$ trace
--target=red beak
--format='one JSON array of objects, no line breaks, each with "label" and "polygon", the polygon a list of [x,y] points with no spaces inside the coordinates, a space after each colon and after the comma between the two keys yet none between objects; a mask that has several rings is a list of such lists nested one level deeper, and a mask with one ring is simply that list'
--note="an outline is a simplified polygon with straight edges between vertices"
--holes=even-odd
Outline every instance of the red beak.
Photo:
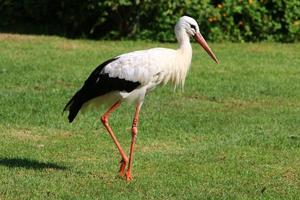
[{"label": "red beak", "polygon": [[219,64],[219,62],[215,55],[212,51],[203,37],[200,33],[196,33],[194,37],[195,37],[195,39],[204,49],[216,63]]}]

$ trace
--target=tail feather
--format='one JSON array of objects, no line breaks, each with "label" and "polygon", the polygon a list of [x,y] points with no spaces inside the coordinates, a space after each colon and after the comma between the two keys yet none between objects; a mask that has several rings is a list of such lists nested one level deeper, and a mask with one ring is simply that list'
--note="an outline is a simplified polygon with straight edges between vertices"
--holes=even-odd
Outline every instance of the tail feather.
[{"label": "tail feather", "polygon": [[69,101],[66,105],[63,110],[63,112],[65,111],[69,111],[69,113],[68,118],[70,123],[73,122],[73,121],[77,115],[81,108],[83,104],[83,102],[81,100],[79,92],[77,92]]},{"label": "tail feather", "polygon": [[75,96],[73,96],[66,105],[63,110],[64,113],[66,111],[69,110],[71,104],[73,103],[74,99]]},{"label": "tail feather", "polygon": [[75,101],[70,105],[68,118],[70,123],[73,122],[73,121],[77,115],[83,104],[84,103],[77,102]]}]

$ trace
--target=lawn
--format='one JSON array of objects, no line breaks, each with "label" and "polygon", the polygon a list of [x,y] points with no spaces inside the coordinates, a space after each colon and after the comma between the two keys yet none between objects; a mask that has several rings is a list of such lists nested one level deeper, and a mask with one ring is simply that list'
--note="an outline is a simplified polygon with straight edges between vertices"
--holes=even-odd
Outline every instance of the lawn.
[{"label": "lawn", "polygon": [[[223,43],[210,45],[219,59],[221,64],[216,65],[200,47],[194,44],[192,65],[183,91],[169,86],[157,89],[148,95],[141,112],[138,137],[133,170],[133,181],[129,183],[117,176],[120,157],[116,148],[100,122],[99,118],[105,109],[94,110],[78,117],[73,124],[69,124],[66,115],[62,115],[62,110],[66,103],[96,66],[107,59],[124,52],[160,46],[176,48],[176,44],[162,44],[153,42],[72,40],[58,37],[0,34],[0,160],[0,199],[173,199],[300,199],[300,44],[281,44],[275,43],[243,44]],[[125,104],[111,116],[111,125],[124,148],[128,153],[131,137],[130,128],[135,106]]]}]

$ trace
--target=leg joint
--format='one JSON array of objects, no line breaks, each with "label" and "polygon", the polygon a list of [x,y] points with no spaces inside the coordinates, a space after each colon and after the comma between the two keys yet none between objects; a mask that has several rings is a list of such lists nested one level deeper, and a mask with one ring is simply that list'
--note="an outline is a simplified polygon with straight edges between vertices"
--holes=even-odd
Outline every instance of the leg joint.
[{"label": "leg joint", "polygon": [[137,134],[138,130],[136,126],[135,126],[133,127],[132,128],[132,137],[135,137]]},{"label": "leg joint", "polygon": [[132,127],[137,127],[138,119],[134,118],[132,125]]},{"label": "leg joint", "polygon": [[101,121],[103,124],[107,124],[108,122],[108,117],[104,115],[102,116],[101,117]]}]

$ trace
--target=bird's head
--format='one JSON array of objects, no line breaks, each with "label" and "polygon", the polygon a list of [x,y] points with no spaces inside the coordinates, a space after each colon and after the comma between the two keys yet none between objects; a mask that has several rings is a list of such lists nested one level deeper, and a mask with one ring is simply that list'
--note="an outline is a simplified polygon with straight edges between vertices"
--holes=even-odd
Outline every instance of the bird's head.
[{"label": "bird's head", "polygon": [[205,51],[209,54],[212,59],[218,64],[219,62],[215,55],[210,48],[200,32],[200,30],[198,24],[195,19],[192,18],[187,16],[182,16],[177,23],[175,27],[175,32],[178,40],[180,40],[180,33],[184,32],[190,37],[194,37],[197,43],[201,45]]}]

